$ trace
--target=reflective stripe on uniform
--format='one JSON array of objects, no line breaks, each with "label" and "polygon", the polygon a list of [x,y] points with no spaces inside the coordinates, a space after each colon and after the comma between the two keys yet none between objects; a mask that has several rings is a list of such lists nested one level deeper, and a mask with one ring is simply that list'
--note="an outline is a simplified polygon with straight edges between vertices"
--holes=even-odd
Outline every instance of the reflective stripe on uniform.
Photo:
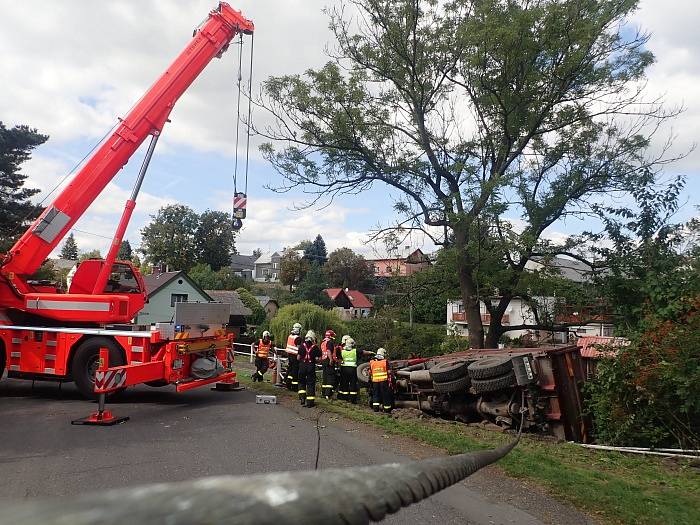
[{"label": "reflective stripe on uniform", "polygon": [[356,349],[346,350],[344,347],[341,352],[342,362],[342,366],[346,366],[357,367],[357,353]]},{"label": "reflective stripe on uniform", "polygon": [[389,378],[388,377],[387,360],[383,359],[377,359],[370,362],[371,379],[373,383],[385,381]]},{"label": "reflective stripe on uniform", "polygon": [[306,393],[306,390],[300,390],[302,389],[298,390],[299,395],[300,394],[302,394]]},{"label": "reflective stripe on uniform", "polygon": [[309,400],[315,400],[315,396],[306,396],[306,399]]}]

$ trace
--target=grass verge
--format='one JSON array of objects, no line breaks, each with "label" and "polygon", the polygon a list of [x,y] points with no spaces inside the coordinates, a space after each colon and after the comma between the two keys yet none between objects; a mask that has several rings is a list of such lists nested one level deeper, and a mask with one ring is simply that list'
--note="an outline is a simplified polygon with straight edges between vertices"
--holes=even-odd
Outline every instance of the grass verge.
[{"label": "grass verge", "polygon": [[[700,509],[700,470],[687,462],[679,462],[653,457],[629,456],[618,453],[586,449],[570,443],[559,443],[525,435],[514,451],[497,464],[509,476],[534,482],[561,501],[567,502],[606,523],[621,524],[666,524],[689,525],[699,523]],[[348,419],[378,427],[389,434],[406,436],[445,450],[450,454],[501,445],[511,440],[512,436],[453,422],[437,420],[391,418],[373,412],[365,407],[336,401],[331,403],[319,398],[317,404],[324,410],[338,414]],[[249,369],[241,368],[238,380],[243,384],[258,391],[285,396],[295,396],[290,392],[274,387],[268,383],[251,383]]]}]

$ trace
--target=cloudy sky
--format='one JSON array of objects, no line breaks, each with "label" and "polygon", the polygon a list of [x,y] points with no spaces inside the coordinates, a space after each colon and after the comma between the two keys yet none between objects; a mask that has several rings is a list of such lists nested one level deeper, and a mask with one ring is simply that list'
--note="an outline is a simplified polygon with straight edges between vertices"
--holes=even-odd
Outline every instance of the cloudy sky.
[{"label": "cloudy sky", "polygon": [[[51,136],[49,141],[37,150],[25,169],[31,186],[41,189],[40,201],[49,192],[133,104],[188,42],[193,29],[215,4],[215,0],[104,0],[22,1],[0,0],[0,17],[4,25],[0,37],[0,118],[6,125],[27,124]],[[200,211],[211,209],[230,210],[236,113],[236,53],[231,50],[220,60],[214,60],[179,101],[159,143],[127,234],[133,245],[139,245],[139,231],[161,205],[180,202]],[[331,250],[344,245],[371,255],[382,249],[367,244],[367,230],[392,220],[391,199],[380,186],[359,197],[342,198],[326,209],[294,211],[306,199],[301,192],[278,195],[264,188],[278,177],[253,148],[250,165],[248,217],[236,243],[241,253],[249,253],[255,248],[275,250],[321,232]],[[700,33],[695,26],[700,12],[694,0],[644,0],[633,22],[653,34],[649,47],[658,57],[649,74],[651,93],[664,93],[669,104],[683,104],[687,109],[668,132],[676,134],[676,151],[688,150],[697,139],[700,120]],[[232,4],[256,23],[254,85],[271,75],[298,73],[325,63],[324,47],[331,42],[323,7],[334,4],[336,0],[233,0]],[[100,248],[104,253],[141,162],[142,153],[137,153],[78,223],[74,232],[81,250]],[[700,154],[697,150],[669,169],[688,174],[689,184],[679,218],[690,217],[698,203]],[[557,224],[548,235],[555,237],[581,229],[581,224]],[[414,238],[410,243],[421,246],[423,239]]]}]

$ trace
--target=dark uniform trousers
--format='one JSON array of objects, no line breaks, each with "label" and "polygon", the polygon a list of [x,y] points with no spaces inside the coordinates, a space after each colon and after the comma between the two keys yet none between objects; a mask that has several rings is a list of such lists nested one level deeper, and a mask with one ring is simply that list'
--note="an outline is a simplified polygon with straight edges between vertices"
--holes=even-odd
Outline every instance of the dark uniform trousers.
[{"label": "dark uniform trousers", "polygon": [[340,384],[338,388],[338,399],[343,399],[356,404],[358,391],[357,382],[357,366],[340,366]]},{"label": "dark uniform trousers", "polygon": [[292,391],[297,391],[299,386],[299,362],[296,355],[290,354],[288,356],[288,360],[287,381],[286,379],[287,388]]},{"label": "dark uniform trousers", "polygon": [[305,362],[303,361],[299,363],[299,386],[298,390],[299,394],[299,398],[302,405],[306,404],[307,407],[313,407],[315,404],[315,399],[316,377],[315,364],[311,362]]},{"label": "dark uniform trousers", "polygon": [[388,379],[384,381],[374,382],[371,384],[372,390],[372,406],[375,411],[383,410],[385,412],[390,413],[393,407],[393,394]]},{"label": "dark uniform trousers", "polygon": [[322,373],[322,394],[326,399],[330,399],[332,397],[337,384],[337,376],[335,366],[334,364],[323,364]]}]

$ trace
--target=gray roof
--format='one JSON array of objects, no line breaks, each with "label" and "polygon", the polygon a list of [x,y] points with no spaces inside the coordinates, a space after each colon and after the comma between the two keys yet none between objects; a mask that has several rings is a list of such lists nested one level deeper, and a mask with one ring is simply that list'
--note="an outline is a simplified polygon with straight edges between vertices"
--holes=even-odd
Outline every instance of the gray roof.
[{"label": "gray roof", "polygon": [[265,307],[268,303],[273,302],[276,304],[278,304],[277,300],[274,299],[269,296],[265,295],[261,295],[259,296],[255,296],[255,297],[262,306]]},{"label": "gray roof", "polygon": [[252,311],[243,304],[236,291],[230,290],[207,290],[206,292],[215,302],[231,304],[230,315],[235,316],[248,316],[252,315]]},{"label": "gray roof", "polygon": [[177,276],[185,272],[180,271],[176,271],[172,272],[165,272],[148,274],[143,276],[146,291],[149,296],[167,284]]},{"label": "gray roof", "polygon": [[247,255],[235,254],[231,256],[231,265],[232,269],[236,271],[245,270],[253,270],[256,259],[256,255]]},{"label": "gray roof", "polygon": [[577,260],[560,257],[547,257],[533,256],[531,260],[547,268],[554,269],[564,278],[572,281],[581,283],[590,281],[592,274],[591,268],[583,262]]},{"label": "gray roof", "polygon": [[278,252],[274,252],[270,253],[269,252],[265,254],[262,254],[259,258],[255,260],[255,264],[267,264],[272,263],[272,258],[275,257],[280,257],[279,253]]}]

